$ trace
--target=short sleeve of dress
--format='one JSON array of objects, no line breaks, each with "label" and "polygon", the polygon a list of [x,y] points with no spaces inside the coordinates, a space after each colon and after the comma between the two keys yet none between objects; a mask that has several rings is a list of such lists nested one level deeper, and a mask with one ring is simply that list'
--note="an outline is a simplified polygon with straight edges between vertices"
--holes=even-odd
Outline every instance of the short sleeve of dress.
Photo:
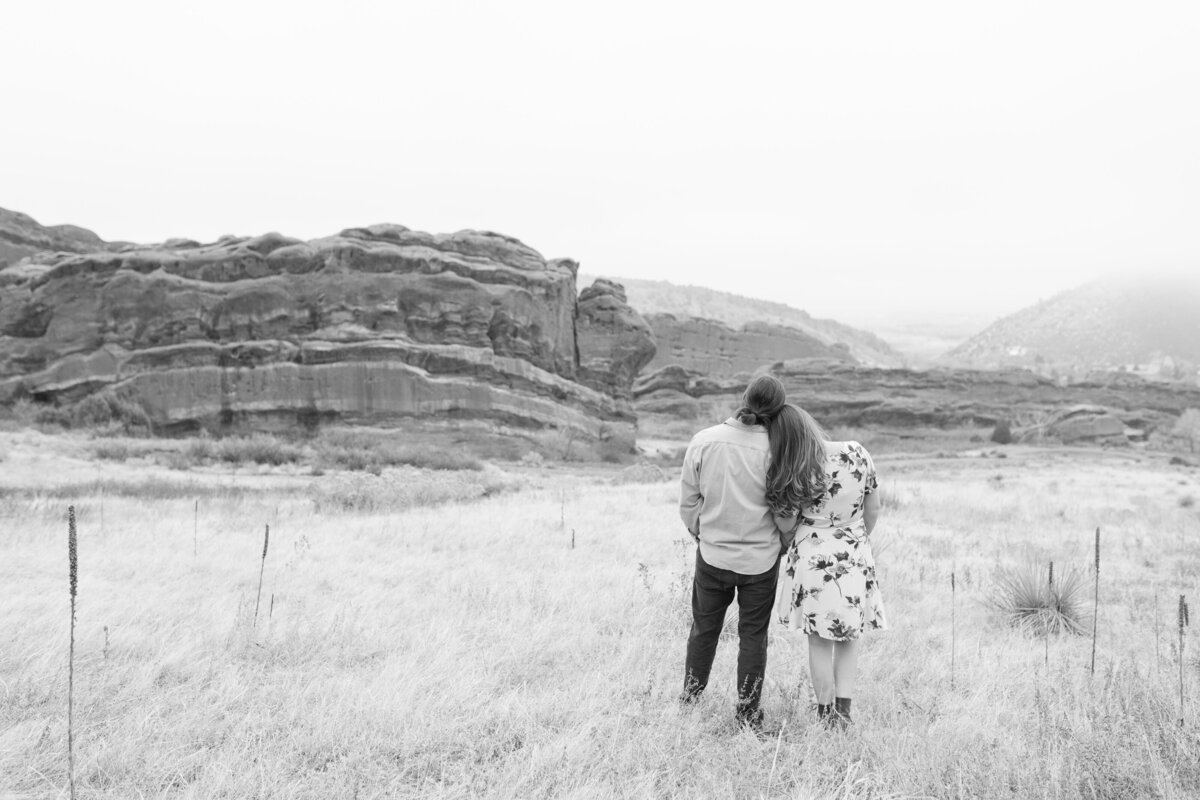
[{"label": "short sleeve of dress", "polygon": [[859,444],[859,450],[863,460],[863,466],[864,476],[863,480],[864,490],[864,494],[870,494],[876,491],[878,487],[876,468],[872,458],[867,450]]}]

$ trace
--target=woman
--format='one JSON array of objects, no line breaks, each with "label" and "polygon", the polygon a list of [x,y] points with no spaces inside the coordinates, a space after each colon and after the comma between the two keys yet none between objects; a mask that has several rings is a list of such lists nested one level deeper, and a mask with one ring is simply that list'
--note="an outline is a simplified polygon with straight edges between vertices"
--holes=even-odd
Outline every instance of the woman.
[{"label": "woman", "polygon": [[767,637],[779,574],[780,540],[764,491],[769,459],[768,425],[786,404],[785,390],[780,380],[766,374],[753,380],[745,391],[742,405],[731,419],[695,434],[686,452],[681,473],[680,515],[698,545],[692,590],[692,625],[688,639],[682,700],[692,702],[706,689],[727,608],[736,597],[739,606],[738,701],[736,719],[755,730],[762,730],[760,702],[767,660]]},{"label": "woman", "polygon": [[767,499],[786,544],[781,580],[790,585],[790,602],[785,602],[781,616],[790,628],[808,634],[810,670],[820,721],[844,728],[851,722],[850,711],[857,670],[858,640],[863,630],[887,628],[869,538],[880,512],[875,467],[869,454],[858,442],[832,442],[809,414],[789,404],[775,416],[770,429],[771,462],[767,476]]}]

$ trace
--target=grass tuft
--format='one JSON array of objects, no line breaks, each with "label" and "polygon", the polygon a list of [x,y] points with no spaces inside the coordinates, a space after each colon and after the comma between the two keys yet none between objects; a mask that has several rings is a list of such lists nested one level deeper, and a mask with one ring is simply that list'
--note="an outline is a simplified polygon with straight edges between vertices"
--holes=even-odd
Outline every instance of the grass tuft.
[{"label": "grass tuft", "polygon": [[1043,566],[1035,562],[1001,570],[994,580],[994,593],[989,603],[1001,613],[1010,625],[1036,635],[1068,633],[1080,635],[1085,634],[1087,621],[1085,573],[1077,568],[1060,569],[1053,580],[1047,580]]}]

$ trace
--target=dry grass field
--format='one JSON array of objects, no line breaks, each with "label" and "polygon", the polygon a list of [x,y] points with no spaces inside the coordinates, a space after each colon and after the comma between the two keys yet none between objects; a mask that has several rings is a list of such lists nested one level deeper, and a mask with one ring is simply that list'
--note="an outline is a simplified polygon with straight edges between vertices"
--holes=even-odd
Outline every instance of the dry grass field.
[{"label": "dry grass field", "polygon": [[[764,737],[733,724],[735,637],[721,642],[710,691],[696,708],[678,706],[693,551],[676,516],[676,480],[639,482],[618,467],[513,464],[458,471],[401,466],[370,472],[217,464],[171,470],[143,457],[96,458],[94,444],[80,435],[0,432],[0,798],[67,797],[68,504],[78,509],[80,577],[76,635],[74,740],[78,796],[84,798],[1065,798],[1200,798],[1200,629],[1190,627],[1181,663],[1176,613],[1181,593],[1200,608],[1200,472],[1155,453],[979,447],[952,453],[878,455],[886,508],[876,535],[880,580],[893,628],[865,639],[853,729],[841,735],[813,724],[804,643],[780,628],[771,638]],[[1096,674],[1090,674],[1091,637],[1040,638],[1010,627],[990,605],[1001,570],[1030,562],[1084,570],[1090,612],[1094,528],[1103,531]],[[254,619],[265,525],[271,528],[258,617]],[[952,637],[950,570],[957,587]]]}]

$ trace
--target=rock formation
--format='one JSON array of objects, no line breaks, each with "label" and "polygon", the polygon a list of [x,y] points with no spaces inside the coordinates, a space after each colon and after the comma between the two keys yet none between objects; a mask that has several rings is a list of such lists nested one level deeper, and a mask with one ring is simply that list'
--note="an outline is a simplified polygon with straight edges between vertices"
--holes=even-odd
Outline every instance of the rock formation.
[{"label": "rock formation", "polygon": [[[1002,420],[1019,420],[1013,435],[1024,438],[1034,430],[1065,442],[1086,441],[1104,443],[1128,442],[1155,430],[1167,430],[1186,408],[1200,408],[1200,387],[1140,380],[1127,375],[1065,384],[1022,370],[992,371],[960,369],[915,370],[868,368],[828,359],[806,359],[774,363],[769,370],[785,383],[790,399],[809,410],[823,425],[883,428],[993,426]],[[638,413],[653,427],[656,415],[675,418],[685,415],[700,422],[722,419],[735,407],[748,381],[744,378],[716,379],[675,366],[640,375],[632,388]]]},{"label": "rock formation", "polygon": [[377,225],[307,242],[273,234],[250,238],[226,237],[208,246],[185,240],[82,254],[43,253],[0,271],[0,403],[24,396],[43,402],[65,403],[105,389],[134,395],[161,428],[284,425],[330,418],[384,425],[401,418],[481,418],[521,426],[567,428],[592,438],[631,437],[635,419],[628,398],[632,379],[654,352],[649,326],[625,303],[618,285],[594,286],[577,305],[575,262],[547,259],[515,239],[482,231],[433,236],[394,225]]},{"label": "rock formation", "polygon": [[[659,342],[659,352],[649,369],[674,364],[724,375],[755,370],[781,359],[823,356],[879,367],[900,367],[905,359],[875,334],[848,326],[835,320],[817,318],[802,310],[781,303],[747,297],[697,286],[682,286],[662,281],[618,278],[625,288],[630,304],[643,314],[650,323]],[[730,368],[735,365],[734,372],[713,372]],[[752,287],[751,291],[764,292],[764,287]]]},{"label": "rock formation", "polygon": [[580,293],[576,319],[580,373],[580,380],[593,388],[624,398],[629,398],[634,377],[655,357],[656,340],[647,321],[629,306],[622,285],[603,279],[597,279],[593,285]]},{"label": "rock formation", "polygon": [[72,225],[42,226],[26,214],[0,208],[0,269],[24,258],[44,251],[80,253],[117,249],[126,243],[107,243],[92,231]]},{"label": "rock formation", "polygon": [[827,344],[796,328],[761,322],[748,322],[736,329],[719,321],[652,313],[645,316],[653,331],[657,346],[657,352],[647,368],[651,371],[673,365],[710,376],[729,376],[753,372],[777,361],[811,357],[822,357],[856,363],[846,344]]},{"label": "rock formation", "polygon": [[1033,426],[1022,433],[1021,437],[1023,441],[1036,441],[1044,436],[1049,435],[1066,444],[1086,443],[1099,444],[1127,444],[1130,440],[1125,423],[1115,412],[1102,406],[1090,405],[1078,405],[1063,410],[1055,414],[1048,422]]}]

